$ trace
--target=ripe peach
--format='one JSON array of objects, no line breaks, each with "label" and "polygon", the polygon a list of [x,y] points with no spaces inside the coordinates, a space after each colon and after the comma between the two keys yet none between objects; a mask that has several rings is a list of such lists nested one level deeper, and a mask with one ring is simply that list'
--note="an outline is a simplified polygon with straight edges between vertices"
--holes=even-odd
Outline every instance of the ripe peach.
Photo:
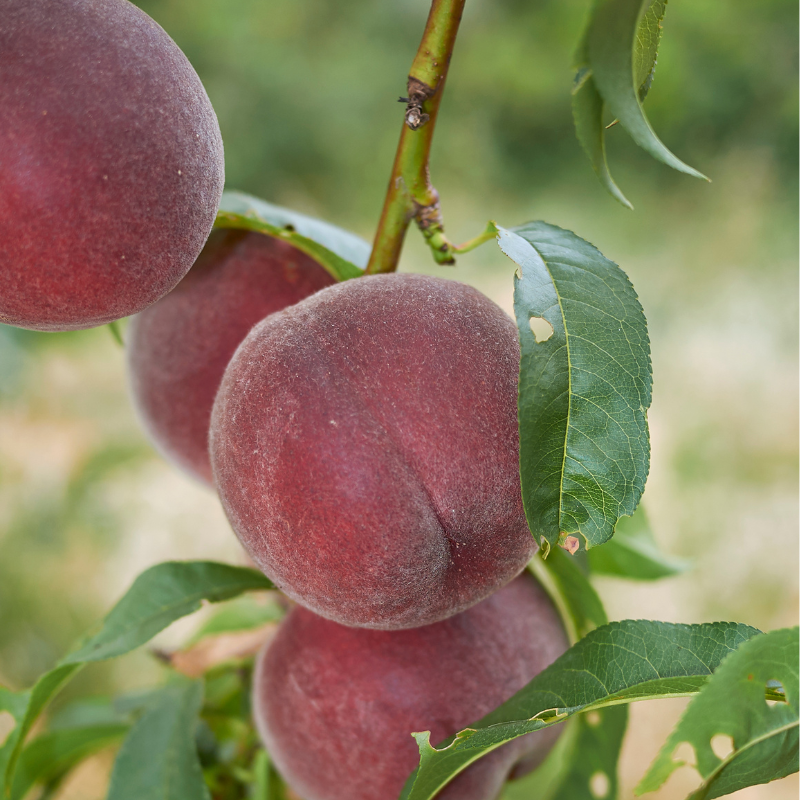
[{"label": "ripe peach", "polygon": [[516,407],[519,355],[516,327],[500,308],[474,289],[454,281],[408,274],[361,277],[333,286],[259,323],[245,339],[226,370],[212,413],[210,447],[216,485],[232,526],[255,562],[291,597],[319,614],[344,624],[396,630],[430,624],[470,607],[516,576],[536,550],[522,508]]},{"label": "ripe peach", "polygon": [[[522,688],[566,649],[567,643],[559,617],[543,590],[527,573],[477,605],[440,623],[405,631],[373,631],[340,626],[299,607],[294,608],[271,643],[258,658],[254,684],[253,713],[262,738],[283,777],[306,800],[396,800],[419,755],[411,732],[429,730],[434,745],[479,719]],[[504,782],[521,760],[526,771],[533,769],[553,746],[560,728],[551,728],[518,738],[473,764],[437,795],[442,800],[493,800]]]},{"label": "ripe peach", "polygon": [[253,325],[272,313],[293,304],[335,282],[323,266],[285,242],[262,234],[240,230],[217,230],[212,233],[197,262],[176,289],[134,318],[128,330],[127,346],[131,389],[138,412],[154,443],[164,455],[202,481],[212,484],[208,447],[208,432],[212,405],[223,374],[232,355]]},{"label": "ripe peach", "polygon": [[126,0],[0,0],[0,322],[40,330],[67,330],[97,326],[141,310],[173,288],[193,264],[211,229],[220,199],[224,177],[222,144],[217,120],[201,82],[182,52],[155,22]]}]

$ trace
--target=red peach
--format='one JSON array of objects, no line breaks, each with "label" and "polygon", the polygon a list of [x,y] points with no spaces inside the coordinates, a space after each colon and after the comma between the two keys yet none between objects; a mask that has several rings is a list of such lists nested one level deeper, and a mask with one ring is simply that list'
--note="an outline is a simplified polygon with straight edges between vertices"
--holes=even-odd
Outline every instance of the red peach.
[{"label": "red peach", "polygon": [[329,288],[257,324],[239,348],[226,371],[212,414],[210,449],[216,484],[231,525],[255,562],[291,597],[319,614],[344,624],[385,629],[408,628],[435,622],[470,607],[518,575],[535,550],[521,502],[516,400],[520,352],[515,325],[501,309],[473,288],[454,281],[408,274],[361,277]]},{"label": "red peach", "polygon": [[286,242],[261,234],[239,230],[217,230],[212,233],[197,262],[176,289],[149,308],[137,315],[129,328],[127,345],[131,390],[139,415],[156,446],[165,456],[197,478],[212,484],[208,447],[208,434],[212,404],[228,362],[253,325],[272,313],[294,304],[335,281],[322,266]]},{"label": "red peach", "polygon": [[[283,777],[306,800],[395,800],[418,761],[418,749],[410,733],[429,730],[434,745],[479,719],[522,688],[566,649],[567,641],[557,613],[539,584],[527,573],[477,605],[442,622],[412,630],[388,632],[349,628],[326,620],[296,606],[257,661],[253,705],[255,719],[265,745]],[[436,796],[441,800],[493,800],[516,765],[523,761],[525,770],[533,769],[549,751],[560,731],[560,726],[528,734],[505,745],[470,766]]]},{"label": "red peach", "polygon": [[69,330],[99,325],[142,310],[172,289],[191,267],[212,228],[224,182],[223,149],[217,120],[201,82],[183,53],[156,22],[126,0],[0,0],[0,322],[40,330]]}]

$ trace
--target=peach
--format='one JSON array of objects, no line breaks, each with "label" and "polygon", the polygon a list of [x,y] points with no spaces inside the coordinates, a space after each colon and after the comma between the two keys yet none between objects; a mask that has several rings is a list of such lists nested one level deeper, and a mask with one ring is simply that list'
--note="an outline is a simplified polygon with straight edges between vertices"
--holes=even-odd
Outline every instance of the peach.
[{"label": "peach", "polygon": [[68,330],[100,325],[142,310],[176,286],[197,257],[214,223],[224,179],[222,142],[216,117],[201,82],[183,53],[154,21],[126,0],[0,0],[0,322],[38,330]]},{"label": "peach", "polygon": [[172,461],[202,481],[212,484],[208,447],[208,431],[214,398],[229,360],[252,326],[268,315],[289,306],[335,282],[322,266],[286,242],[258,233],[232,229],[213,231],[196,264],[174,291],[135,317],[129,328],[127,346],[131,390],[139,415],[157,448]]},{"label": "peach", "polygon": [[521,504],[516,401],[520,352],[515,325],[501,309],[476,290],[458,282],[410,274],[361,277],[333,286],[259,323],[242,343],[226,370],[212,413],[210,444],[215,481],[230,523],[255,562],[290,597],[321,615],[347,625],[385,629],[409,628],[436,622],[477,603],[519,574],[536,549]]},{"label": "peach", "polygon": [[[490,597],[462,613],[436,624],[405,631],[374,631],[341,626],[296,606],[258,659],[254,682],[253,713],[263,740],[279,771],[304,800],[395,800],[418,761],[418,749],[411,732],[429,730],[434,745],[481,718],[522,688],[566,649],[567,641],[557,613],[539,584],[526,573]],[[470,766],[436,796],[442,800],[493,800],[508,776],[524,761],[523,773],[538,765],[557,739],[560,727],[530,733],[501,747]]]}]

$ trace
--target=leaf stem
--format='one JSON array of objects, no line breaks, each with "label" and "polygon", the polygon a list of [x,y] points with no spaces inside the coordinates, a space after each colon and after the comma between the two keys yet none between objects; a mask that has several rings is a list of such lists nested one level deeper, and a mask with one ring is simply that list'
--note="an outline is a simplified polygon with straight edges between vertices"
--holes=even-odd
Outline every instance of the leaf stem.
[{"label": "leaf stem", "polygon": [[412,219],[416,220],[438,263],[453,263],[452,246],[445,237],[439,206],[439,195],[430,182],[429,163],[430,149],[452,51],[466,0],[433,0],[422,39],[408,77],[407,109],[382,212],[366,272],[370,274],[396,271],[407,228]]},{"label": "leaf stem", "polygon": [[470,252],[486,242],[495,239],[498,234],[498,230],[494,221],[489,221],[483,233],[457,246],[453,246],[453,252],[459,254]]}]

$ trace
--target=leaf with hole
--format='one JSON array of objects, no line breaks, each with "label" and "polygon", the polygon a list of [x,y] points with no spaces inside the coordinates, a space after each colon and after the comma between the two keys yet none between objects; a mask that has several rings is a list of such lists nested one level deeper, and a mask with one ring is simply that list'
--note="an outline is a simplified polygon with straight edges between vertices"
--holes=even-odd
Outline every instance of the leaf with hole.
[{"label": "leaf with hole", "polygon": [[726,656],[752,637],[760,635],[756,629],[738,623],[717,623],[686,625],[636,620],[608,624],[589,633],[515,695],[488,715],[435,748],[430,745],[430,732],[414,733],[420,752],[420,764],[409,778],[401,795],[402,800],[429,800],[456,775],[483,755],[522,735],[562,721],[574,714],[641,700],[692,695],[698,693]]},{"label": "leaf with hole", "polygon": [[169,683],[154,695],[124,741],[115,761],[108,793],[108,800],[212,800],[204,780],[195,741],[195,735],[203,702],[203,683],[176,675]]},{"label": "leaf with hole", "polygon": [[500,800],[617,800],[619,787],[617,766],[627,724],[628,706],[621,705],[577,715],[564,723],[565,728],[551,754],[543,764],[528,776],[508,783]]},{"label": "leaf with hole", "polygon": [[[691,703],[636,790],[638,795],[658,789],[675,769],[684,763],[673,758],[676,748],[687,741],[694,749],[703,784],[691,796],[691,800],[706,800],[734,792],[749,786],[766,783],[798,771],[798,654],[800,647],[798,628],[777,630],[751,639],[724,660],[703,690]],[[733,746],[729,753],[714,753],[715,738],[726,736]]]},{"label": "leaf with hole", "polygon": [[617,524],[613,539],[600,548],[593,548],[588,553],[588,562],[592,573],[637,580],[654,580],[679,574],[690,568],[690,562],[665,555],[658,548],[643,507],[639,506],[633,516],[621,518]]},{"label": "leaf with hole", "polygon": [[[642,494],[649,467],[647,411],[651,401],[652,376],[646,319],[636,294],[625,273],[590,244],[569,231],[541,222],[532,222],[510,230],[500,229],[498,240],[502,251],[521,267],[515,280],[514,305],[521,350],[518,408],[520,436],[520,465],[523,501],[530,530],[547,555],[551,545],[560,544],[570,550],[602,544],[612,536],[619,517],[632,514]],[[531,316],[546,320],[554,332],[545,341],[538,341],[530,326]]]},{"label": "leaf with hole", "polygon": [[371,249],[369,244],[356,235],[329,223],[269,203],[241,192],[224,192],[214,226],[224,228],[239,228],[258,232],[282,239],[313,258],[337,280],[342,281],[362,275],[368,261]]}]

